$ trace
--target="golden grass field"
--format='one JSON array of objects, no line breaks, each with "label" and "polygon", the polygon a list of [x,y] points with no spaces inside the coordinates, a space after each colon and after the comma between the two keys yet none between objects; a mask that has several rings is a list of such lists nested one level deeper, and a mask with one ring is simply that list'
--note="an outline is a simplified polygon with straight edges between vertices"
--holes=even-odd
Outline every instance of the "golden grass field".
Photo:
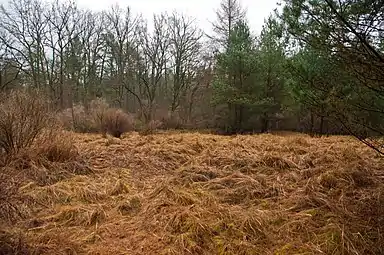
[{"label": "golden grass field", "polygon": [[[98,135],[63,133],[63,143],[49,153],[56,150],[56,162],[50,162],[48,156],[40,162],[29,155],[3,168],[9,176],[22,175],[22,185],[17,190],[13,204],[3,206],[0,236],[0,252],[6,254],[123,254],[384,254],[384,159],[367,147],[350,137],[341,136],[314,138],[299,134],[274,134],[231,136],[221,136],[209,134],[165,132],[146,136],[135,133],[124,134],[123,139],[105,138]],[[72,138],[76,148],[64,148]],[[60,159],[60,151],[65,149],[70,154]],[[10,188],[12,178],[7,178]]]}]

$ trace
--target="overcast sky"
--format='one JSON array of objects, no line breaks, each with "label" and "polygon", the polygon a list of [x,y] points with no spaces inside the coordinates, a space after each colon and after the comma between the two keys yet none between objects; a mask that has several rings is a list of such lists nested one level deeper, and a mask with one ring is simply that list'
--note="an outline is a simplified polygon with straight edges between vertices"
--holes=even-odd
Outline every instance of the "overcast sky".
[{"label": "overcast sky", "polygon": [[[133,12],[138,14],[140,13],[149,21],[151,21],[154,13],[160,13],[166,11],[170,13],[175,10],[188,15],[196,19],[200,28],[204,30],[206,33],[210,33],[212,27],[210,22],[215,21],[215,10],[219,8],[221,0],[74,0],[79,7],[85,8],[97,11],[108,9],[114,4],[118,4],[122,7],[130,6]],[[241,4],[247,11],[247,17],[252,31],[258,33],[260,32],[264,21],[277,6],[277,0],[239,0]],[[0,0],[0,4],[6,4],[9,0]]]},{"label": "overcast sky", "polygon": [[[131,7],[133,12],[143,14],[143,16],[149,20],[151,20],[154,13],[160,13],[165,11],[170,12],[174,10],[184,13],[196,19],[200,26],[205,32],[209,33],[211,26],[210,21],[215,21],[215,11],[220,5],[221,0],[115,0],[111,1],[105,0],[74,0],[77,2],[78,6],[88,8],[94,10],[101,10],[109,8],[112,4],[117,3],[122,7],[129,6]],[[267,18],[276,6],[276,0],[239,0],[243,7],[247,9],[247,17],[251,27],[252,31],[259,33],[264,22],[264,19]]]}]

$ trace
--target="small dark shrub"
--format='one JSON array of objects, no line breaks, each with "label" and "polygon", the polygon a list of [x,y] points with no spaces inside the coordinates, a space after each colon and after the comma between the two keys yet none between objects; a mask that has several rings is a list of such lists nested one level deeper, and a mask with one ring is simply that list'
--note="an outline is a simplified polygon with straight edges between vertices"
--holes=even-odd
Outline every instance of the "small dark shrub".
[{"label": "small dark shrub", "polygon": [[113,109],[113,108],[107,110],[103,119],[102,128],[103,133],[107,133],[115,137],[120,138],[122,134],[126,132],[131,131],[134,129],[134,117],[126,113],[119,109]]}]

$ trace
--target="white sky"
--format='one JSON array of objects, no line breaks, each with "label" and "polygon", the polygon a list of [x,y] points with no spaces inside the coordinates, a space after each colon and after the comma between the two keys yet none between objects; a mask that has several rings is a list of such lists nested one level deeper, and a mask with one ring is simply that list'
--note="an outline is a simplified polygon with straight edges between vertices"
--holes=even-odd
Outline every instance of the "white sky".
[{"label": "white sky", "polygon": [[[150,22],[152,19],[154,13],[158,14],[165,11],[170,13],[175,10],[181,13],[183,13],[194,18],[198,23],[199,28],[203,29],[206,33],[211,34],[211,22],[216,20],[215,10],[219,8],[221,0],[74,0],[79,7],[99,11],[110,8],[114,4],[118,4],[122,7],[131,7],[132,11],[137,14],[141,14]],[[247,11],[247,16],[251,30],[256,33],[260,33],[264,21],[277,6],[278,0],[238,0]],[[0,0],[0,4],[7,4],[8,0]]]},{"label": "white sky", "polygon": [[[79,7],[84,7],[93,10],[100,10],[107,9],[113,4],[117,3],[122,7],[130,6],[134,13],[141,13],[150,22],[154,13],[160,13],[166,11],[170,13],[175,10],[195,18],[198,23],[200,28],[204,30],[208,34],[211,30],[211,23],[209,22],[216,20],[215,11],[220,5],[221,0],[114,0],[110,1],[106,0],[75,0]],[[247,17],[252,31],[259,33],[265,20],[276,7],[277,0],[239,0],[242,6],[247,9]]]}]

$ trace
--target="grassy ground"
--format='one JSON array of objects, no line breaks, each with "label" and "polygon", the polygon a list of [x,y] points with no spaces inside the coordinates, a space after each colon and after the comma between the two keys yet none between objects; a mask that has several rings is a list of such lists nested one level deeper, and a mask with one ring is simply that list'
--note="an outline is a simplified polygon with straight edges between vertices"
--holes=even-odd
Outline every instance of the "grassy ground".
[{"label": "grassy ground", "polygon": [[[312,138],[296,134],[237,136],[219,136],[206,134],[169,132],[155,135],[144,136],[134,133],[125,135],[123,139],[103,138],[99,135],[66,134],[65,141],[72,135],[77,150],[72,152],[71,156],[51,162],[48,156],[41,162],[28,155],[16,164],[3,167],[7,182],[8,202],[2,205],[0,240],[0,253],[39,254],[384,254],[384,160],[362,144],[349,137]],[[23,177],[12,194],[12,181],[16,168]],[[56,158],[60,155],[63,145],[57,148]]]}]

